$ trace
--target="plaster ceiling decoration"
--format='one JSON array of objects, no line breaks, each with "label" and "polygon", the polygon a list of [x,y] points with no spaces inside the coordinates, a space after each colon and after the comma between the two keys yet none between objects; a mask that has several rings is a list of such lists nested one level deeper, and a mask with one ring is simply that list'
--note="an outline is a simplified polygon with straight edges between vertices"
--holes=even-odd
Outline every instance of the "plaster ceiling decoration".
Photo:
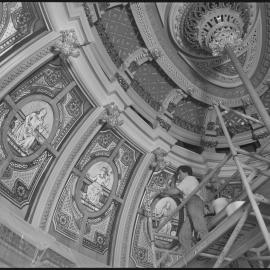
[{"label": "plaster ceiling decoration", "polygon": [[[151,208],[154,212],[153,229],[157,228],[161,222],[165,219],[167,215],[173,211],[180,203],[179,197],[169,197],[161,195],[154,196],[154,199],[150,199],[153,195],[156,195],[156,191],[165,187],[172,176],[172,172],[165,169],[165,170],[156,172],[151,175],[148,185],[148,190],[144,192],[144,194],[140,204],[141,207]],[[146,220],[142,215],[138,214],[133,235],[131,253],[131,257],[137,267],[146,267],[144,268],[152,267],[153,263],[153,256],[151,250],[151,243],[149,227]],[[155,246],[163,250],[169,249],[172,250],[180,244],[171,236],[175,237],[179,232],[187,216],[185,211],[182,208],[176,216],[160,231],[161,235],[155,237]],[[168,267],[180,257],[180,254],[168,254],[164,267]],[[159,256],[161,257],[163,251],[159,250]]]},{"label": "plaster ceiling decoration", "polygon": [[41,33],[49,30],[46,25],[41,13],[40,9],[36,3],[32,2],[1,2],[0,5],[0,61],[5,60],[10,53],[14,50],[14,46],[19,48],[28,41]]},{"label": "plaster ceiling decoration", "polygon": [[0,104],[0,163],[2,170],[0,178],[0,193],[14,205],[27,212],[26,216],[29,216],[36,199],[35,193],[39,192],[41,185],[44,183],[48,170],[57,159],[69,137],[83,118],[94,108],[94,104],[85,95],[75,83],[70,72],[61,62],[58,57],[44,64],[32,73],[9,92]]},{"label": "plaster ceiling decoration", "polygon": [[[99,4],[100,16],[94,24],[101,39],[111,58],[119,70],[116,77],[124,90],[135,91],[158,115],[163,109],[164,115],[155,116],[151,115],[147,118],[157,119],[158,123],[169,132],[173,130],[172,134],[179,140],[194,145],[202,145],[202,136],[205,132],[209,123],[208,109],[215,103],[221,103],[226,106],[245,113],[245,105],[253,106],[247,91],[233,63],[227,53],[219,53],[218,46],[222,46],[222,39],[231,39],[234,43],[232,47],[245,73],[260,96],[268,96],[269,88],[268,84],[270,61],[269,49],[266,45],[270,40],[270,27],[267,16],[270,6],[266,3],[203,2],[165,3],[133,3],[111,7]],[[238,133],[238,141],[243,144],[254,141],[253,126],[238,115],[231,113],[226,116],[226,123],[235,126],[234,135]],[[184,92],[186,96],[174,102],[172,98],[166,108],[162,108],[163,104],[175,89],[179,89]],[[215,119],[217,148],[225,145],[221,143],[224,135],[218,123]],[[122,75],[121,70],[127,72],[130,83]],[[141,115],[144,115],[144,105],[135,101],[142,110]],[[268,99],[262,99],[265,107],[269,107]],[[254,116],[261,118],[254,107]]]},{"label": "plaster ceiling decoration", "polygon": [[[210,41],[208,41],[220,25],[215,23],[215,19],[222,18],[232,18],[235,25],[242,24],[248,32],[241,46],[237,47],[237,56],[242,64],[245,71],[253,82],[260,73],[261,80],[266,76],[270,62],[266,64],[267,69],[261,70],[258,61],[263,54],[265,54],[262,37],[262,29],[269,26],[261,20],[264,15],[262,10],[257,11],[259,4],[250,5],[242,3],[239,7],[234,5],[226,7],[221,2],[215,6],[207,5],[196,3],[168,3],[166,7],[164,26],[155,12],[154,5],[150,3],[144,4],[134,4],[131,8],[141,34],[147,46],[160,48],[162,55],[157,61],[160,66],[173,81],[183,90],[190,93],[192,97],[210,105],[214,101],[220,101],[226,105],[236,107],[243,104],[241,98],[248,95],[229,58],[225,55],[217,56],[212,56],[209,49],[205,49]],[[257,81],[254,86],[260,95],[268,89],[267,86],[257,87],[263,81]],[[206,32],[209,32],[209,26],[211,20],[212,25],[210,33],[205,38],[208,40],[202,40]],[[228,27],[234,24],[226,20],[220,24]],[[235,14],[239,17],[239,21],[229,13]],[[208,28],[198,27],[202,24],[207,24]],[[192,15],[197,7],[198,16]],[[249,27],[245,26],[244,21],[248,21]],[[242,18],[240,15],[241,12],[246,14]],[[235,11],[236,7],[240,10]],[[192,31],[187,29],[194,28]]]},{"label": "plaster ceiling decoration", "polygon": [[256,59],[259,59],[261,50],[261,39],[262,37],[260,16],[257,16],[258,11],[256,3],[225,3],[221,2],[213,3],[204,3],[190,5],[186,9],[187,3],[173,3],[170,12],[170,32],[173,39],[179,48],[179,53],[192,67],[198,73],[214,84],[227,88],[235,87],[241,85],[242,83],[233,65],[226,55],[218,56],[212,56],[211,51],[208,46],[211,42],[211,35],[215,35],[215,32],[219,30],[226,31],[229,27],[234,28],[240,32],[240,36],[243,36],[242,29],[243,27],[248,34],[243,43],[237,46],[237,55],[245,71],[252,77],[256,66]]},{"label": "plaster ceiling decoration", "polygon": [[133,178],[133,174],[143,157],[143,153],[139,151],[136,147],[123,138],[119,133],[105,125],[94,137],[78,159],[63,188],[52,218],[50,231],[52,235],[60,234],[62,242],[69,241],[71,246],[80,244],[85,249],[84,253],[88,254],[89,250],[94,251],[102,255],[100,258],[105,262],[111,256],[112,242],[115,237],[115,227],[118,219],[121,206],[123,202],[123,198],[128,191],[129,186]]}]

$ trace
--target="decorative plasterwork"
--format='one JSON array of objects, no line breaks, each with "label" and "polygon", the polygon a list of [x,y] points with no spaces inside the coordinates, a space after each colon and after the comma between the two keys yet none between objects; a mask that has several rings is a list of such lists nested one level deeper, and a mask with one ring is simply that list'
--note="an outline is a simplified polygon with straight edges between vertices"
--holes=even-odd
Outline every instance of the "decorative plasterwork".
[{"label": "decorative plasterwork", "polygon": [[[157,59],[157,62],[161,67],[173,80],[179,87],[185,91],[190,90],[191,95],[196,99],[200,100],[206,103],[211,104],[214,102],[221,102],[227,106],[237,106],[242,105],[241,97],[245,96],[245,92],[244,89],[240,91],[239,90],[235,91],[235,95],[231,98],[218,97],[218,90],[216,96],[205,89],[202,89],[193,83],[177,68],[173,62],[167,55],[165,47],[161,47],[160,43],[156,35],[150,19],[145,6],[151,4],[139,3],[131,3],[131,9],[138,27],[140,31],[142,37],[148,49],[153,47],[158,48],[161,52],[161,57]],[[246,62],[247,67],[252,69],[253,65],[254,64],[250,64],[250,61],[255,64],[254,49],[253,52],[249,52],[250,56]],[[258,85],[257,89],[260,95],[267,89]],[[250,35],[250,43],[252,40],[252,35]],[[258,49],[256,46],[256,50]]]},{"label": "decorative plasterwork", "polygon": [[40,7],[37,3],[31,2],[1,2],[0,8],[1,12],[0,37],[0,60],[2,61],[6,60],[11,53],[14,52],[14,48],[19,50],[30,39],[34,39],[38,35],[49,30],[47,27],[41,12]]},{"label": "decorative plasterwork", "polygon": [[57,39],[54,36],[53,40],[45,45],[45,46],[41,48],[36,51],[31,55],[21,62],[16,65],[15,68],[0,78],[0,90],[1,96],[4,95],[6,90],[9,90],[10,87],[9,84],[14,83],[24,72],[33,67],[33,66],[41,61],[45,61],[49,58],[53,56],[51,52],[51,47]]},{"label": "decorative plasterwork", "polygon": [[[222,87],[229,88],[236,87],[242,85],[242,82],[237,73],[233,64],[227,56],[225,55],[211,59],[202,59],[187,56],[180,52],[179,53],[195,71],[212,83],[213,83]],[[261,17],[259,13],[255,26],[251,30],[248,36],[246,37],[241,45],[237,47],[236,54],[243,67],[249,78],[251,78],[255,71],[260,57],[262,40],[262,34]],[[266,90],[262,88],[258,88],[258,93],[261,94]]]},{"label": "decorative plasterwork", "polygon": [[70,56],[77,58],[80,54],[80,52],[78,49],[80,46],[80,44],[78,40],[74,29],[70,29],[66,30],[60,30],[61,38],[56,41],[53,47],[53,50],[60,53],[64,58],[68,58]]},{"label": "decorative plasterwork", "polygon": [[120,126],[123,124],[123,120],[120,120],[119,118],[121,114],[121,113],[117,105],[113,102],[111,102],[111,103],[104,106],[105,110],[105,112],[101,119],[101,123],[107,123],[109,126],[114,127]]}]

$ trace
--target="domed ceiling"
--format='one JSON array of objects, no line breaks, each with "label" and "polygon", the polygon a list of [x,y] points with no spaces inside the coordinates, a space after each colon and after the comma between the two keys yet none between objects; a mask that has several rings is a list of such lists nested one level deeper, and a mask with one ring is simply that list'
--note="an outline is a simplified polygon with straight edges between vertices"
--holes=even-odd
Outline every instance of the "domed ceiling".
[{"label": "domed ceiling", "polygon": [[[231,47],[259,95],[266,108],[270,109],[269,70],[269,22],[270,6],[266,3],[188,3],[62,2],[2,2],[0,6],[1,27],[0,32],[0,56],[2,72],[0,78],[0,210],[0,266],[63,267],[118,267],[152,267],[154,259],[151,247],[153,243],[149,237],[149,228],[145,213],[149,206],[155,211],[161,206],[159,196],[151,198],[152,194],[168,187],[177,167],[183,164],[191,166],[196,177],[200,180],[218,164],[225,164],[223,160],[228,147],[212,103],[219,102],[226,106],[221,110],[235,146],[250,147],[267,150],[259,144],[268,139],[266,129],[255,123],[250,123],[242,118],[241,113],[260,118],[247,93],[230,59],[223,52],[223,39],[232,40]],[[209,201],[218,196],[234,198],[245,195],[232,157],[214,176],[210,184],[217,187],[215,193],[208,194]],[[243,252],[246,238],[254,247],[263,240],[255,219],[246,223],[235,250]],[[174,238],[183,221],[182,213],[169,230],[168,237],[156,242],[164,253],[179,245]],[[254,171],[249,176],[251,187],[263,195],[270,194],[266,176],[254,179]],[[239,160],[259,170],[265,170],[267,165],[263,163],[269,155],[269,151],[258,161],[253,162],[239,151]],[[228,228],[224,226],[224,242],[212,242],[207,251],[221,252],[228,237]],[[182,255],[170,254],[164,266],[171,266]],[[174,208],[176,203],[170,200]]]},{"label": "domed ceiling", "polygon": [[[267,16],[270,6],[266,3],[205,2],[201,3],[150,3],[98,3],[99,17],[93,18],[93,4],[85,4],[85,11],[91,26],[96,28],[98,34],[117,69],[116,76],[121,86],[135,101],[134,110],[154,129],[158,124],[178,140],[181,146],[188,144],[204,148],[219,148],[226,147],[226,141],[216,116],[211,107],[214,103],[221,103],[242,113],[248,114],[260,119],[259,115],[252,103],[247,91],[230,58],[226,53],[219,53],[217,44],[212,40],[220,33],[225,36],[232,28],[238,36],[239,42],[235,41],[234,51],[243,68],[266,108],[270,108],[270,95],[268,83],[270,79],[269,69],[270,63],[269,31],[270,27]],[[260,136],[265,136],[266,130],[262,127],[259,132],[254,125],[233,112],[228,112],[224,117],[226,125],[239,145],[254,143]],[[206,138],[211,133],[210,140]]]}]

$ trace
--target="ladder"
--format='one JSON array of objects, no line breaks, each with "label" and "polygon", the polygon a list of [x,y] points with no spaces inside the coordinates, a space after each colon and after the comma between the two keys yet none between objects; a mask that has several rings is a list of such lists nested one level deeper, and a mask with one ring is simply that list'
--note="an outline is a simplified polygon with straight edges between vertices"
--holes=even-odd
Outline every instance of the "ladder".
[{"label": "ladder", "polygon": [[[232,109],[226,107],[220,104],[213,104],[231,152],[212,170],[206,175],[200,183],[163,222],[161,222],[156,230],[149,228],[152,248],[154,267],[159,267],[161,262],[170,253],[175,254],[175,251],[166,250],[164,254],[158,261],[156,257],[155,240],[155,236],[164,225],[173,218],[178,211],[182,209],[193,195],[204,186],[216,175],[229,159],[233,158],[241,178],[244,189],[236,200],[245,200],[245,203],[229,216],[226,213],[225,209],[212,218],[208,223],[209,233],[202,239],[186,254],[169,267],[176,268],[190,266],[196,267],[196,260],[200,262],[206,261],[214,263],[213,268],[223,267],[227,265],[243,255],[248,250],[258,250],[258,245],[263,244],[264,249],[270,250],[270,237],[269,233],[270,227],[270,217],[264,215],[259,208],[258,204],[270,204],[270,200],[262,196],[255,195],[253,192],[259,189],[263,192],[262,186],[270,179],[270,160],[260,155],[263,151],[265,146],[269,144],[267,141],[258,153],[251,153],[234,146],[231,138],[224,121],[223,116],[225,112]],[[248,166],[240,161],[239,154],[248,156],[252,159],[256,159],[269,165],[266,170],[262,170]],[[249,120],[264,125],[259,120],[241,113],[237,112],[236,113]],[[264,260],[270,259],[270,256],[261,256],[257,254],[253,259]],[[252,171],[247,178],[244,169]],[[226,111],[221,112],[220,108]]]}]

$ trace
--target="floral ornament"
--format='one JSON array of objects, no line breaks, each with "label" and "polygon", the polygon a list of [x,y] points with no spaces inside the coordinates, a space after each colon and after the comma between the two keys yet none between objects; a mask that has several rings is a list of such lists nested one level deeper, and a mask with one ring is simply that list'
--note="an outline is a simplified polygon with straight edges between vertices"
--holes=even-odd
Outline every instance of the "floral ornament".
[{"label": "floral ornament", "polygon": [[19,181],[18,181],[15,188],[15,195],[17,200],[21,202],[25,200],[26,199],[27,199],[29,193],[25,186]]},{"label": "floral ornament", "polygon": [[30,13],[23,10],[24,9],[19,9],[18,13],[15,15],[17,15],[16,18],[15,17],[17,27],[19,28],[24,26],[30,21],[31,15]]},{"label": "floral ornament", "polygon": [[114,127],[121,126],[124,122],[123,120],[119,120],[120,115],[121,113],[119,110],[117,105],[113,102],[111,102],[111,103],[105,106],[104,105],[105,111],[105,112],[102,117],[100,121],[102,123],[107,123],[109,126]]},{"label": "floral ornament", "polygon": [[105,246],[107,241],[106,242],[106,237],[103,235],[97,232],[96,233],[96,245],[101,249]]},{"label": "floral ornament", "polygon": [[73,99],[68,103],[67,107],[68,111],[71,115],[76,117],[77,116],[79,115],[80,111],[80,105],[81,105],[79,101],[75,99]]},{"label": "floral ornament", "polygon": [[153,59],[156,60],[161,57],[162,53],[160,49],[156,48],[155,48],[151,50],[150,49],[150,54]]},{"label": "floral ornament", "polygon": [[57,219],[60,225],[64,227],[66,227],[69,223],[70,217],[63,213],[60,213],[57,217]]},{"label": "floral ornament", "polygon": [[163,185],[166,185],[166,177],[167,179],[166,175],[167,176],[165,172],[161,172],[154,176],[153,181],[154,182],[156,186],[161,187],[161,188],[165,186]]},{"label": "floral ornament", "polygon": [[97,142],[99,145],[105,148],[107,148],[111,143],[113,140],[113,138],[111,134],[109,133],[106,134],[98,137]]},{"label": "floral ornament", "polygon": [[135,251],[138,258],[140,262],[147,262],[147,250],[143,248],[135,248]]},{"label": "floral ornament", "polygon": [[61,37],[61,39],[57,41],[56,42],[52,49],[54,50],[52,51],[59,52],[64,58],[68,58],[70,56],[77,58],[80,54],[80,52],[78,49],[83,45],[80,45],[77,39],[75,32],[76,31],[72,29],[70,30],[66,30],[60,31]]},{"label": "floral ornament", "polygon": [[50,87],[54,87],[61,79],[62,78],[62,74],[61,71],[54,70],[52,73],[52,71],[50,72],[46,72],[44,77],[45,81]]},{"label": "floral ornament", "polygon": [[19,197],[23,197],[25,195],[25,191],[26,192],[24,187],[22,186],[18,186],[16,192],[17,190],[17,194]]},{"label": "floral ornament", "polygon": [[15,29],[20,30],[18,31],[22,34],[26,34],[27,30],[29,27],[31,19],[31,15],[30,12],[27,11],[22,8],[18,8],[12,15],[11,14],[14,26]]},{"label": "floral ornament", "polygon": [[241,37],[239,36],[241,35],[240,31],[234,31],[230,29],[223,28],[214,34],[212,39],[208,46],[211,49],[212,53],[213,56],[217,56],[221,54],[224,50],[225,46],[228,45],[235,49],[237,47],[241,45],[242,41]]}]

